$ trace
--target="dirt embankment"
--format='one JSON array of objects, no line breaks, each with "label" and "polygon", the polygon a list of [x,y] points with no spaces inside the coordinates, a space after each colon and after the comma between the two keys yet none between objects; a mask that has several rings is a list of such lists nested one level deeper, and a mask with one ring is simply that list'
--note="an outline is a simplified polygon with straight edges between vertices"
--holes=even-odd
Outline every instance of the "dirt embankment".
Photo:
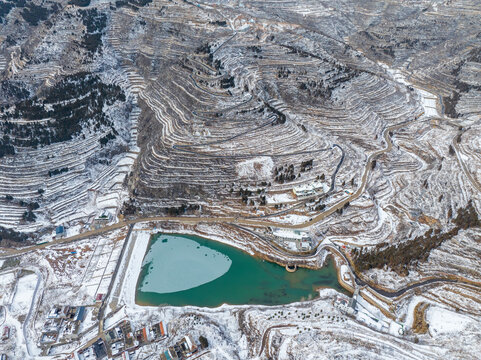
[{"label": "dirt embankment", "polygon": [[426,310],[428,309],[429,305],[430,304],[423,302],[419,302],[416,306],[414,310],[414,316],[413,320],[412,331],[417,334],[424,334],[428,332],[429,326],[429,325],[426,321]]}]

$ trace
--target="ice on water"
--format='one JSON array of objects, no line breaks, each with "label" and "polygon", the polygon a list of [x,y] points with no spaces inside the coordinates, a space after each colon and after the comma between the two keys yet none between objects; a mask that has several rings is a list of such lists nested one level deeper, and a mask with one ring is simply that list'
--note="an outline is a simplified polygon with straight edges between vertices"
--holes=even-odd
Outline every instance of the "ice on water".
[{"label": "ice on water", "polygon": [[193,240],[175,236],[162,235],[150,248],[144,259],[142,266],[149,266],[148,273],[142,281],[140,288],[141,292],[170,293],[190,289],[212,281],[218,278],[227,272],[232,264],[232,260],[228,256],[204,246]]}]

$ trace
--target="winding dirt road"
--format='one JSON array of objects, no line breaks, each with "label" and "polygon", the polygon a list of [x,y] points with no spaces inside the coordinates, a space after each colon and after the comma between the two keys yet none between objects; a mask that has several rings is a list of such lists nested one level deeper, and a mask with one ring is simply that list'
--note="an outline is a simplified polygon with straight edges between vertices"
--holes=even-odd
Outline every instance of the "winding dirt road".
[{"label": "winding dirt road", "polygon": [[131,219],[127,219],[114,224],[103,227],[99,229],[87,231],[83,233],[61,239],[57,239],[47,243],[20,249],[7,249],[2,255],[2,257],[8,257],[23,254],[34,250],[43,249],[49,246],[68,243],[100,235],[131,225],[138,223],[154,221],[168,221],[177,222],[185,224],[212,223],[229,223],[248,226],[274,226],[280,228],[298,229],[305,228],[321,221],[335,212],[346,204],[358,198],[363,192],[365,188],[369,174],[372,169],[372,162],[376,158],[392,149],[392,142],[389,133],[402,127],[409,123],[418,119],[422,114],[413,119],[386,128],[382,134],[387,144],[386,147],[371,154],[368,158],[361,181],[361,185],[353,194],[338,202],[325,211],[313,217],[308,221],[297,224],[289,224],[273,221],[269,221],[264,218],[239,217],[235,216],[217,217],[208,216],[204,217],[194,216],[163,216],[143,217]]}]

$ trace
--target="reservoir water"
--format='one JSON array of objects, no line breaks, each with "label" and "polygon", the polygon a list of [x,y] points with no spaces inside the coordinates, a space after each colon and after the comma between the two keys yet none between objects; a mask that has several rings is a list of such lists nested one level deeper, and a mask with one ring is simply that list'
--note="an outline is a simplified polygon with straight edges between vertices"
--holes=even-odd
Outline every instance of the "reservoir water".
[{"label": "reservoir water", "polygon": [[336,269],[331,261],[320,270],[299,269],[293,273],[287,272],[284,267],[251,256],[233,247],[214,241],[191,235],[165,234],[156,234],[151,239],[142,264],[142,269],[137,282],[136,302],[141,305],[159,305],[215,307],[224,303],[239,305],[244,304],[275,305],[291,303],[316,297],[318,287],[329,287],[344,292],[338,282]]}]

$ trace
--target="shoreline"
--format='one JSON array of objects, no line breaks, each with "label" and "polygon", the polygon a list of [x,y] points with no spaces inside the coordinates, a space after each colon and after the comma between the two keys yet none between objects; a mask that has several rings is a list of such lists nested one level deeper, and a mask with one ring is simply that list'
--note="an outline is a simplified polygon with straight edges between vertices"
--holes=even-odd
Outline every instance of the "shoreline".
[{"label": "shoreline", "polygon": [[[255,251],[249,252],[243,247],[215,234],[211,237],[207,237],[198,231],[190,229],[186,229],[182,232],[177,229],[154,229],[134,229],[136,238],[135,254],[130,260],[131,264],[126,264],[128,268],[126,277],[122,286],[122,294],[126,303],[131,306],[142,309],[154,307],[176,307],[181,308],[186,306],[213,309],[217,309],[225,305],[234,307],[245,306],[279,306],[279,304],[275,305],[251,304],[234,304],[224,303],[211,307],[200,306],[192,305],[178,306],[167,304],[169,303],[152,305],[147,303],[139,302],[137,298],[137,288],[142,275],[142,265],[149,248],[152,244],[152,242],[157,240],[159,235],[163,234],[177,236],[196,236],[207,241],[212,241],[242,251],[244,255],[247,255],[259,260],[263,260],[275,264],[283,268],[286,266],[278,261],[272,261],[266,256]],[[330,286],[319,286],[312,289],[317,294],[308,300],[298,300],[288,304],[313,300],[318,299],[320,292],[324,289],[329,289],[346,294],[352,294],[352,290],[346,287],[340,278],[340,271],[337,263],[336,258],[333,254],[326,254],[323,258],[321,267],[300,266],[308,270],[319,270],[324,268],[329,265],[331,260],[336,274],[336,279],[341,290],[335,288]]]}]

